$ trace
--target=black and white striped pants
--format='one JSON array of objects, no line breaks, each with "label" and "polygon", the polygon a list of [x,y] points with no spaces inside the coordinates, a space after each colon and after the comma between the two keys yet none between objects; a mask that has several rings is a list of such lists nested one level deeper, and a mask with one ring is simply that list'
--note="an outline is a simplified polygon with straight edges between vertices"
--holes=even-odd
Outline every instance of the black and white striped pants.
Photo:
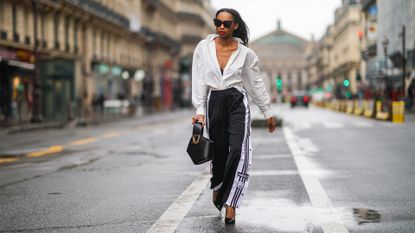
[{"label": "black and white striped pants", "polygon": [[214,151],[214,158],[211,164],[212,177],[211,180],[211,190],[219,191],[215,205],[219,210],[225,205],[235,207],[239,206],[248,186],[249,171],[252,161],[251,157],[252,153],[250,138],[251,129],[250,122],[250,112],[246,93],[235,88],[231,88],[226,90],[214,91],[210,91],[208,96],[207,115],[207,125],[209,133],[209,137],[215,142]]}]

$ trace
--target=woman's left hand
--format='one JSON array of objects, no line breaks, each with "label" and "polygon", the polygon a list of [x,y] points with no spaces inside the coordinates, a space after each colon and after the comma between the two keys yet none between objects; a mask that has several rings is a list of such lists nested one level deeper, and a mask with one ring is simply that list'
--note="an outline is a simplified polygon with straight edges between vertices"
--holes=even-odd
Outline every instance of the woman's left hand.
[{"label": "woman's left hand", "polygon": [[271,117],[267,119],[266,118],[266,122],[268,126],[269,132],[272,133],[275,131],[277,124],[276,118],[275,117]]}]

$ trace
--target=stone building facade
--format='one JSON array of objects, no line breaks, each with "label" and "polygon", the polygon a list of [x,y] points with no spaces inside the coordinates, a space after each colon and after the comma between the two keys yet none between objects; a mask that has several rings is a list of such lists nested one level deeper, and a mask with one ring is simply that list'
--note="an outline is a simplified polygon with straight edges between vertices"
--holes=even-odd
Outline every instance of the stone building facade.
[{"label": "stone building facade", "polygon": [[324,36],[309,49],[308,57],[309,65],[308,73],[314,73],[314,77],[310,78],[309,86],[313,86],[324,87],[327,91],[331,92],[340,98],[349,97],[357,94],[359,86],[362,80],[361,69],[361,63],[362,59],[361,52],[361,36],[362,32],[361,28],[363,16],[361,4],[354,0],[342,0],[342,6],[336,10],[334,24],[328,27]]},{"label": "stone building facade", "polygon": [[[88,0],[81,1],[73,0],[0,0],[0,78],[1,120],[11,120],[15,123],[27,123],[36,115],[42,116],[42,120],[67,121],[76,118],[90,118],[93,112],[104,110],[119,114],[119,104],[135,104],[145,95],[148,109],[157,109],[170,108],[172,104],[173,86],[172,82],[179,77],[179,62],[182,56],[188,56],[196,44],[196,39],[204,37],[212,31],[211,25],[212,9],[208,0]],[[194,24],[193,18],[197,17],[196,30],[186,31],[181,29],[183,23]]]},{"label": "stone building facade", "polygon": [[256,52],[261,62],[261,70],[268,79],[267,82],[269,85],[269,90],[274,100],[275,100],[279,92],[276,85],[277,79],[282,79],[282,89],[279,93],[285,96],[289,94],[292,90],[305,89],[307,86],[305,51],[309,41],[306,40],[287,31],[283,30],[280,22],[278,22],[277,29],[274,31],[250,43],[250,47]]}]

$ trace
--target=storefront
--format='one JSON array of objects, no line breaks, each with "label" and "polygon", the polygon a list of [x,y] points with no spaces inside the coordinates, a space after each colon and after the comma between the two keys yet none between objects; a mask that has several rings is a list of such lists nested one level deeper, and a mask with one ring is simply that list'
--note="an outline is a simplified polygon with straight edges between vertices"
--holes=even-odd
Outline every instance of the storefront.
[{"label": "storefront", "polygon": [[35,70],[34,57],[31,51],[21,49],[17,49],[2,47],[0,47],[0,121],[4,124],[9,125],[26,123],[30,121],[32,110],[32,105],[33,101],[32,96],[34,68]]},{"label": "storefront", "polygon": [[75,92],[74,69],[75,64],[73,60],[62,59],[58,58],[54,58],[52,59],[44,59],[40,60],[40,76],[42,83],[42,111],[44,119],[48,121],[59,121],[66,122],[72,119],[77,107],[76,104]]}]

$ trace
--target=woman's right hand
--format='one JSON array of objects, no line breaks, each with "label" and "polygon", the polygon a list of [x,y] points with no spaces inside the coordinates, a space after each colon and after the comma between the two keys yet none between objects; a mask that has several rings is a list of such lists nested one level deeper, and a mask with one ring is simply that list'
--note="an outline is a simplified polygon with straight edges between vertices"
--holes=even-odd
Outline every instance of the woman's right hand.
[{"label": "woman's right hand", "polygon": [[192,125],[196,122],[201,122],[204,127],[205,123],[205,115],[199,114],[200,115],[193,116],[192,119]]}]

